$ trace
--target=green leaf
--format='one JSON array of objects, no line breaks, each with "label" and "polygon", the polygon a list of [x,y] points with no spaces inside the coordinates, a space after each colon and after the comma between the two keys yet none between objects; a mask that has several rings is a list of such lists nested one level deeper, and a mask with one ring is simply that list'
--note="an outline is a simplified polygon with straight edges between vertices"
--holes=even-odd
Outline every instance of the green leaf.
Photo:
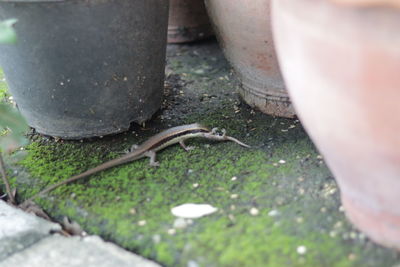
[{"label": "green leaf", "polygon": [[0,43],[7,44],[12,44],[16,43],[17,38],[16,35],[15,30],[14,32],[13,25],[18,21],[15,19],[9,19],[2,22],[0,22]]},{"label": "green leaf", "polygon": [[28,127],[25,120],[19,112],[14,108],[8,104],[4,103],[0,103],[0,130],[1,128],[0,137],[0,146],[1,150],[6,152],[10,152],[21,146],[27,144],[27,140],[23,134],[27,131]]}]

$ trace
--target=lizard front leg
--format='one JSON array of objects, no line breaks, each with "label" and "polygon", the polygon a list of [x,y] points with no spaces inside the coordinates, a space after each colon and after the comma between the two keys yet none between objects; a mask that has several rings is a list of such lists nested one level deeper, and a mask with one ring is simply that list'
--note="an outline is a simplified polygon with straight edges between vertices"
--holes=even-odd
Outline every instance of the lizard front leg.
[{"label": "lizard front leg", "polygon": [[150,166],[155,167],[156,167],[160,166],[160,163],[156,161],[156,152],[155,152],[151,150],[150,150],[146,152],[145,153],[144,155],[150,158]]}]

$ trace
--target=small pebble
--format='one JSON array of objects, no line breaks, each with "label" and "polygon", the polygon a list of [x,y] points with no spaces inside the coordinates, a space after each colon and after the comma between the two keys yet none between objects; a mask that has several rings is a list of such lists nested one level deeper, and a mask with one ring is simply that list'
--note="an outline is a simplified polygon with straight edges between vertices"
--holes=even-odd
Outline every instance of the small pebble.
[{"label": "small pebble", "polygon": [[176,230],[172,228],[170,229],[168,229],[167,233],[170,235],[175,235],[176,234]]},{"label": "small pebble", "polygon": [[231,181],[236,181],[237,179],[237,177],[235,176],[231,178]]},{"label": "small pebble", "polygon": [[252,207],[249,212],[250,212],[251,215],[255,216],[259,215],[259,210],[257,208],[253,207]]},{"label": "small pebble", "polygon": [[135,208],[131,208],[129,211],[129,212],[131,215],[135,215],[136,213],[136,209]]},{"label": "small pebble", "polygon": [[281,205],[283,205],[285,201],[286,200],[282,197],[277,197],[276,200],[276,204]]},{"label": "small pebble", "polygon": [[231,199],[236,199],[240,196],[237,194],[233,194],[229,197],[231,197]]},{"label": "small pebble", "polygon": [[343,226],[343,222],[341,221],[339,221],[335,223],[334,228],[341,228]]},{"label": "small pebble", "polygon": [[142,221],[138,221],[138,225],[141,226],[147,225],[145,224],[147,223],[146,220],[140,220]]},{"label": "small pebble", "polygon": [[336,232],[335,231],[331,231],[329,234],[329,236],[333,238],[336,237]]},{"label": "small pebble", "polygon": [[202,69],[198,69],[193,72],[196,74],[200,74],[200,75],[205,73],[206,72]]},{"label": "small pebble", "polygon": [[270,210],[272,211],[268,212],[268,215],[272,217],[276,216],[280,213],[276,210]]},{"label": "small pebble", "polygon": [[199,267],[200,266],[196,261],[190,260],[189,262],[188,260],[187,267]]},{"label": "small pebble", "polygon": [[331,195],[335,194],[337,190],[336,188],[332,188],[334,189],[330,189],[328,193]]},{"label": "small pebble", "polygon": [[348,255],[348,259],[351,261],[353,261],[357,258],[355,254],[352,253]]},{"label": "small pebble", "polygon": [[357,237],[357,233],[353,232],[349,232],[351,233],[349,235],[351,239],[356,239]]},{"label": "small pebble", "polygon": [[152,239],[155,244],[157,244],[161,242],[161,236],[157,234],[155,235],[153,235]]},{"label": "small pebble", "polygon": [[307,248],[304,246],[301,246],[297,247],[297,253],[301,255],[303,255],[307,252]]}]

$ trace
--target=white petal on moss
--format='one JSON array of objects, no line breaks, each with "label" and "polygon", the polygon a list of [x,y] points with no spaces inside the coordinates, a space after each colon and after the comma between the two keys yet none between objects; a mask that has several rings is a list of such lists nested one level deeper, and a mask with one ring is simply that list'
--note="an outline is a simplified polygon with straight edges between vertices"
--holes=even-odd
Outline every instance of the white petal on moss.
[{"label": "white petal on moss", "polygon": [[211,214],[217,211],[218,209],[208,204],[196,204],[189,203],[181,205],[175,207],[171,209],[171,213],[175,216],[177,217],[194,219],[195,218],[199,218],[203,216]]}]

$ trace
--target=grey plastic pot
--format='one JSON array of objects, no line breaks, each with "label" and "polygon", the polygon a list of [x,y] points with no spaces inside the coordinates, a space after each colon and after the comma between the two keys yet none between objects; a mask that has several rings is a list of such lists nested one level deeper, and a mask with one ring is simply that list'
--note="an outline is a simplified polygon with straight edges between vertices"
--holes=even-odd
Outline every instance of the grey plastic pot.
[{"label": "grey plastic pot", "polygon": [[0,19],[15,18],[19,20],[15,26],[18,37],[17,45],[0,45],[0,64],[4,71],[10,90],[22,114],[26,117],[28,124],[40,133],[67,139],[73,139],[98,136],[121,132],[128,129],[131,122],[142,122],[149,119],[161,105],[163,86],[169,0],[77,0],[39,1],[0,1]]}]

